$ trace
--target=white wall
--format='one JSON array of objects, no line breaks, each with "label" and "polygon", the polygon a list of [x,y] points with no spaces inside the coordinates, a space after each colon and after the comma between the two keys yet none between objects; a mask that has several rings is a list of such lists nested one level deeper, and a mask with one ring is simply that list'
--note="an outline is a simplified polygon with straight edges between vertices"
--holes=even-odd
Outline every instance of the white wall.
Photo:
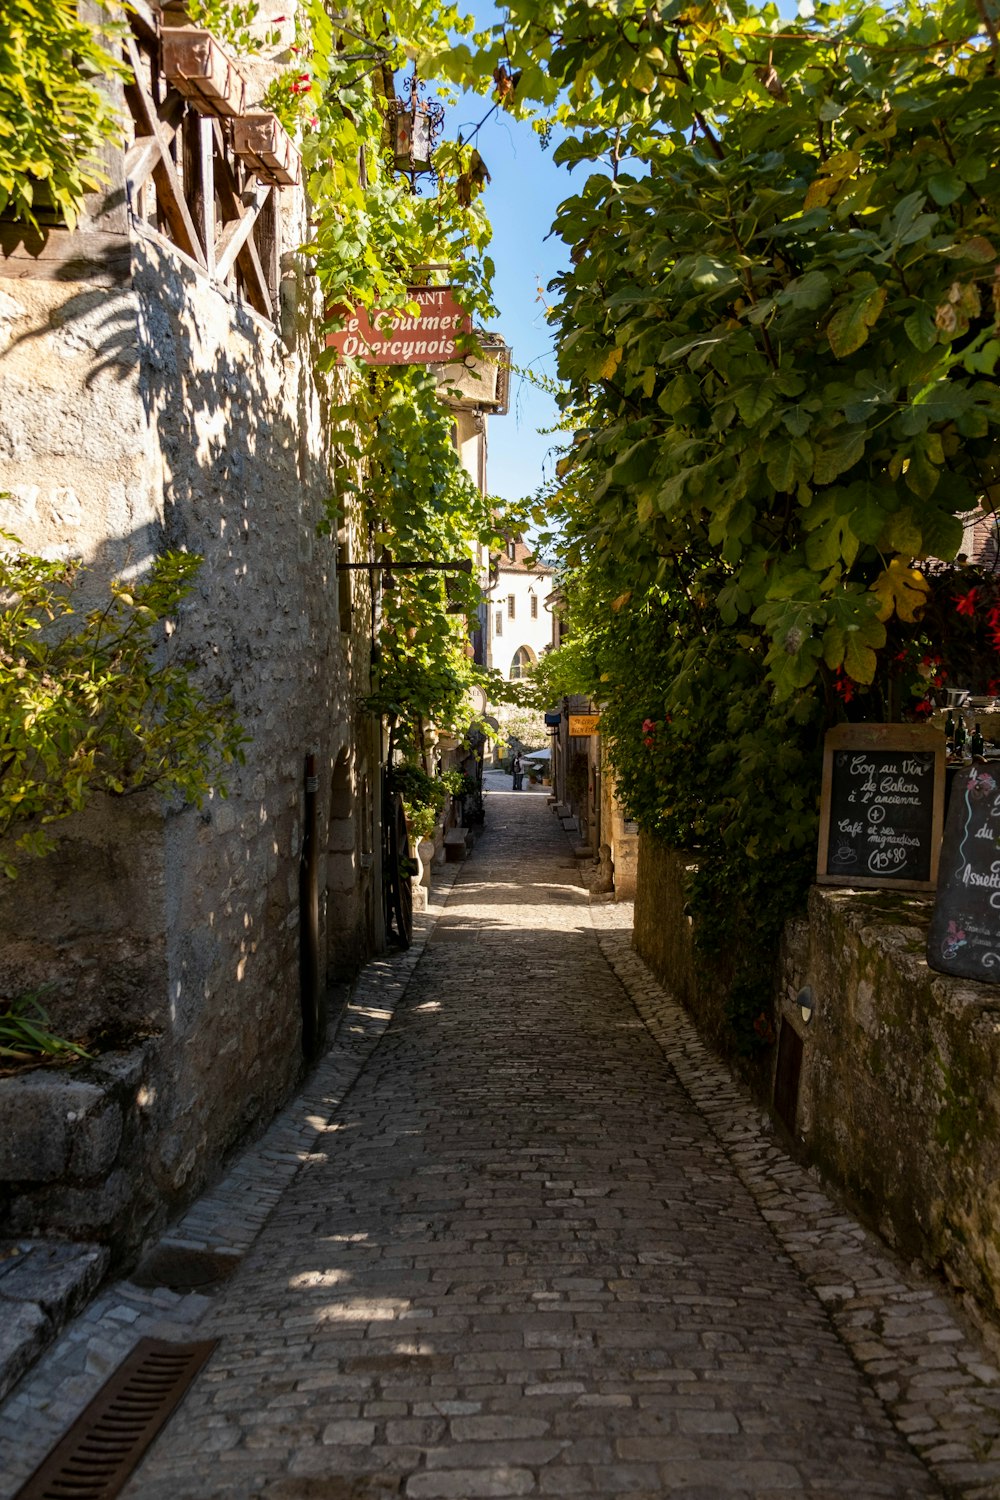
[{"label": "white wall", "polygon": [[[536,662],[554,642],[553,616],[545,601],[552,590],[552,573],[506,570],[501,561],[497,585],[490,591],[488,602],[487,664],[509,677],[512,661],[519,648],[527,647]],[[532,615],[532,600],[536,601],[536,615]],[[511,598],[513,602],[513,618],[510,611]]]}]

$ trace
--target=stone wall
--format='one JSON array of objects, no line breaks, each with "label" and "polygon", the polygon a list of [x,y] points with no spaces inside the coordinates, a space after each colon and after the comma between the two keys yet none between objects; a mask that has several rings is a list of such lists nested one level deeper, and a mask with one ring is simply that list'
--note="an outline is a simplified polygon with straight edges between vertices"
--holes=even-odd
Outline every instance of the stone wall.
[{"label": "stone wall", "polygon": [[[203,1188],[229,1149],[268,1119],[301,1074],[300,888],[306,755],[317,755],[320,912],[319,974],[331,980],[369,952],[379,936],[373,807],[378,791],[379,733],[358,705],[367,675],[368,604],[337,592],[336,538],[317,535],[329,494],[328,440],[309,338],[316,292],[290,249],[284,258],[280,321],[274,325],[207,280],[185,257],[149,236],[135,235],[128,278],[46,279],[0,269],[0,492],[0,524],[44,556],[80,555],[102,576],[142,576],[163,548],[184,548],[205,558],[197,584],[160,649],[193,663],[209,692],[230,695],[249,737],[245,765],[233,769],[226,798],[212,794],[202,807],[104,799],[65,825],[57,852],[0,889],[0,1000],[47,982],[46,1001],[57,1031],[111,1022],[119,1036],[152,1036],[151,1092],[140,1143],[129,1164],[138,1227],[147,1229]],[[283,244],[292,248],[307,238],[304,199],[294,192],[283,196]],[[117,1211],[93,1235],[116,1237]],[[47,1228],[40,1205],[33,1226]]]},{"label": "stone wall", "polygon": [[697,866],[692,855],[670,849],[644,835],[640,835],[634,921],[636,950],[695,1019],[702,1035],[724,1056],[730,1051],[723,1005],[729,974],[721,956],[714,962],[696,950],[693,919],[687,911],[686,878]]},{"label": "stone wall", "polygon": [[162,1127],[158,1098],[158,1047],[150,1041],[127,1052],[111,1053],[75,1069],[41,1069],[3,1080],[0,1089],[0,1218],[8,1235],[27,1236],[44,1233],[112,1243],[121,1259],[140,1249],[146,1226],[158,1216],[158,1193],[152,1178],[136,1172],[136,1163],[149,1160],[149,1137]]},{"label": "stone wall", "polygon": [[[787,924],[775,1007],[787,1043],[792,1036],[802,1044],[798,1089],[791,1074],[785,1081],[785,1120],[792,1126],[797,1147],[879,1232],[905,1256],[920,1258],[970,1295],[991,1321],[1000,1322],[1000,1089],[1000,989],[933,973],[924,958],[932,898],[923,895],[813,887],[807,917]],[[641,837],[634,946],[690,1013],[703,1033],[723,1054],[727,1049],[725,974],[695,953],[693,921],[685,912],[684,877],[692,860]],[[798,996],[809,987],[812,1012],[806,1021]],[[776,1055],[764,1094],[772,1103]]]},{"label": "stone wall", "polygon": [[614,894],[616,901],[632,901],[636,898],[638,867],[639,838],[637,825],[626,818],[624,810],[618,798],[613,770],[603,749],[603,742],[599,740],[600,752],[601,786],[601,843],[609,845],[614,871]]},{"label": "stone wall", "polygon": [[[804,1045],[794,1133],[824,1174],[839,1184],[885,1238],[907,1256],[919,1256],[1000,1318],[1000,988],[933,973],[924,959],[932,898],[923,895],[813,887],[806,920],[788,926],[783,964],[782,1025],[795,1027]],[[812,992],[812,1018],[805,1023],[795,997],[807,984]]]}]

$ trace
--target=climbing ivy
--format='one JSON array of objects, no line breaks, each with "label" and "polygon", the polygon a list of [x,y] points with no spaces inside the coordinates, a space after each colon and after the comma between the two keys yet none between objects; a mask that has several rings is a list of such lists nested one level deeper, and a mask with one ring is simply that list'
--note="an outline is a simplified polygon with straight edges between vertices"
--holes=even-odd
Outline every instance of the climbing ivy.
[{"label": "climbing ivy", "polygon": [[113,581],[104,603],[78,615],[87,570],[77,561],[49,561],[25,552],[15,537],[0,532],[0,837],[5,849],[4,874],[15,878],[20,857],[42,855],[55,846],[53,824],[85,807],[98,792],[120,797],[152,787],[200,803],[212,786],[224,796],[223,768],[242,759],[243,733],[227,701],[212,702],[196,687],[193,664],[164,657],[163,630],[193,584],[201,560],[188,554],[168,553],[156,559],[146,580],[133,585]]},{"label": "climbing ivy", "polygon": [[[425,281],[452,285],[461,306],[480,327],[494,315],[489,288],[494,268],[486,252],[490,235],[470,145],[447,139],[436,147],[433,191],[418,193],[392,163],[386,128],[386,101],[396,73],[451,30],[468,31],[454,6],[403,3],[388,5],[362,4],[340,10],[332,21],[318,4],[308,6],[312,35],[304,53],[315,94],[315,126],[302,142],[316,232],[308,250],[314,259],[331,328],[360,306],[375,313],[408,309],[410,286]],[[498,545],[499,506],[482,496],[462,465],[451,436],[453,417],[433,369],[394,367],[372,369],[329,351],[323,360],[341,394],[330,410],[337,460],[336,514],[347,514],[367,533],[373,559],[470,563],[478,546]],[[470,661],[469,634],[480,603],[479,583],[469,572],[411,572],[383,572],[377,660],[369,706],[399,725],[398,741],[419,759],[426,728],[463,729],[469,724],[468,689],[484,676]],[[480,346],[474,336],[461,347],[474,358]]]},{"label": "climbing ivy", "polygon": [[0,13],[0,212],[36,226],[39,213],[55,211],[70,227],[74,226],[86,194],[97,189],[105,179],[98,160],[102,147],[121,138],[121,121],[100,83],[126,76],[126,69],[114,53],[114,39],[120,29],[106,14],[102,24],[91,24],[79,19],[77,0],[5,0]]}]

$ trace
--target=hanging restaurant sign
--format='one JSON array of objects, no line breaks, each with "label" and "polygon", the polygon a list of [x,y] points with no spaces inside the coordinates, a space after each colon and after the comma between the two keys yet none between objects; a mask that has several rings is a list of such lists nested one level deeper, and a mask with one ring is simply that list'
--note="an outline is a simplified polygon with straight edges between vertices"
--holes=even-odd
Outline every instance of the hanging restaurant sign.
[{"label": "hanging restaurant sign", "polygon": [[578,738],[596,735],[599,731],[600,716],[596,714],[576,714],[570,713],[568,727],[569,738]]},{"label": "hanging restaurant sign", "polygon": [[456,302],[453,287],[424,287],[408,288],[409,300],[419,305],[418,315],[412,315],[402,310],[377,311],[371,316],[362,307],[345,317],[344,328],[326,333],[326,346],[337,350],[340,356],[357,358],[370,365],[402,365],[444,363],[456,359],[456,342],[459,335],[471,332],[471,318]]}]

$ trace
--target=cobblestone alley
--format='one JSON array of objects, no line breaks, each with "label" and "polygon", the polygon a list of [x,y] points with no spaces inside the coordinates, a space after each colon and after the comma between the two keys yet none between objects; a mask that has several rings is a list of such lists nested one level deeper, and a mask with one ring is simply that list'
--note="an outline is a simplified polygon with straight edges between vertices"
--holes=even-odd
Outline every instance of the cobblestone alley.
[{"label": "cobblestone alley", "polygon": [[[489,795],[487,831],[459,872],[444,906],[423,922],[422,950],[373,968],[372,987],[348,1016],[326,1072],[213,1200],[195,1209],[177,1237],[248,1253],[215,1298],[117,1286],[76,1322],[0,1413],[7,1497],[141,1331],[221,1339],[218,1350],[126,1489],[129,1500],[207,1500],[214,1495],[294,1500],[472,1500],[478,1496],[673,1497],[677,1498],[1000,1496],[997,1372],[936,1286],[899,1266],[775,1146],[760,1118],[630,951],[622,907],[589,904],[566,836],[540,793],[512,794],[504,783]],[[364,1065],[339,1091],[332,1072],[354,1046]]]}]

